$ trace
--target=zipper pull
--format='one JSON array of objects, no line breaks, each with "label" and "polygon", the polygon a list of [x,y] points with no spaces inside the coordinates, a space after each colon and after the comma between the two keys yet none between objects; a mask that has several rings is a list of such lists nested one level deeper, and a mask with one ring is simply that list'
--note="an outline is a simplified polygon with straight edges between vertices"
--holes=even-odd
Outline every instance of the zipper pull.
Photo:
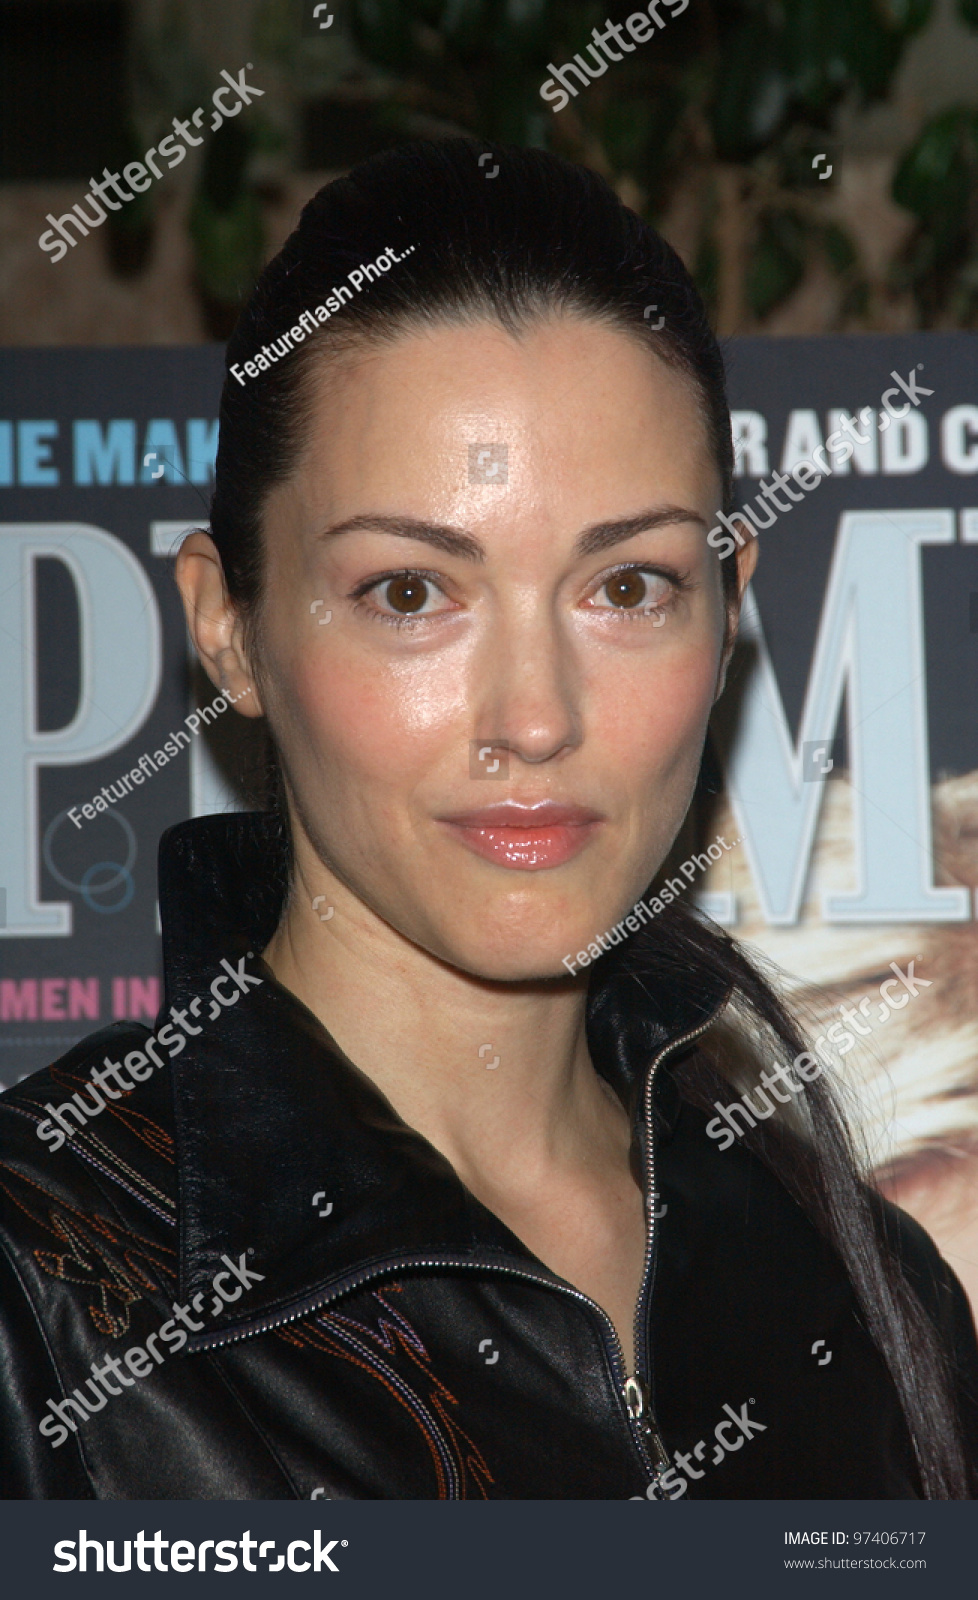
[{"label": "zipper pull", "polygon": [[624,1396],[626,1407],[631,1418],[640,1424],[645,1414],[646,1406],[646,1395],[641,1379],[636,1376],[627,1376],[624,1386]]},{"label": "zipper pull", "polygon": [[660,1475],[669,1468],[671,1462],[650,1410],[648,1392],[642,1380],[636,1375],[627,1377],[624,1387],[624,1399],[629,1415],[645,1437],[656,1468],[654,1481],[657,1486]]}]

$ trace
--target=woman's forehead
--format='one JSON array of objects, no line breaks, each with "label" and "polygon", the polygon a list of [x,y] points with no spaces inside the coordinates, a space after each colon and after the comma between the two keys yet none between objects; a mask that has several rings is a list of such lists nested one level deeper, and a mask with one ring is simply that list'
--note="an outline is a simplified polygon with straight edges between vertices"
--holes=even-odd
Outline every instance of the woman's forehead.
[{"label": "woman's forehead", "polygon": [[516,337],[492,322],[408,332],[396,340],[370,348],[362,361],[344,360],[342,372],[313,376],[309,428],[298,471],[312,483],[326,479],[341,497],[368,477],[380,486],[395,480],[402,488],[423,478],[430,498],[457,497],[471,488],[491,489],[501,499],[530,491],[554,496],[566,482],[576,493],[597,475],[621,481],[625,495],[649,489],[649,475],[679,487],[684,481],[700,483],[712,462],[698,395],[684,375],[657,359],[638,340],[600,322],[565,318],[541,323]]}]

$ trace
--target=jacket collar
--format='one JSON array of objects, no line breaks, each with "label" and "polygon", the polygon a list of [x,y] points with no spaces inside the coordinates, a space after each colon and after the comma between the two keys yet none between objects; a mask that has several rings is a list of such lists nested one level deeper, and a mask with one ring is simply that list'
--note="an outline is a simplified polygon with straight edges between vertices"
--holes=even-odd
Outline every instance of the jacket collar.
[{"label": "jacket collar", "polygon": [[[235,813],[197,819],[168,830],[160,845],[160,900],[164,962],[164,1015],[196,1005],[188,1019],[202,1030],[171,1063],[180,1218],[180,1293],[206,1327],[190,1337],[191,1348],[201,1348],[289,1320],[382,1269],[469,1260],[560,1281],[465,1188],[446,1159],[406,1123],[309,1010],[276,980],[259,956],[276,928],[287,884],[286,845],[276,818],[262,813]],[[724,1000],[722,986],[689,979],[650,986],[623,970],[598,982],[598,967],[589,993],[587,1027],[592,1059],[637,1119],[649,1062],[667,1043],[702,1025]],[[221,961],[261,979],[209,1023],[211,982],[225,970]],[[212,1286],[227,1256],[260,1276],[223,1308]],[[665,1132],[678,1111],[678,1096],[668,1079],[656,1107]]]}]

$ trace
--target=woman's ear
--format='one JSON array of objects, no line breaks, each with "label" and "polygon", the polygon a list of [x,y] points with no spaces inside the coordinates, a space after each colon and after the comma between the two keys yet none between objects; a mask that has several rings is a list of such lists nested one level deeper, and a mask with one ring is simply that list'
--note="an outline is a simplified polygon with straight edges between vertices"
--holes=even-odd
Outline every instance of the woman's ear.
[{"label": "woman's ear", "polygon": [[737,578],[737,598],[738,612],[746,588],[753,576],[758,561],[758,549],[756,535],[748,523],[742,521],[741,525],[750,532],[747,542],[737,550],[736,556]]},{"label": "woman's ear", "polygon": [[213,683],[227,693],[229,699],[244,716],[257,717],[263,714],[254,677],[244,645],[244,630],[240,614],[229,596],[217,547],[209,535],[196,529],[182,541],[176,560],[175,577],[183,602],[188,628],[202,665]]},{"label": "woman's ear", "polygon": [[721,695],[725,686],[727,672],[737,636],[740,611],[745,590],[755,571],[758,558],[756,531],[748,521],[734,517],[733,521],[738,522],[741,529],[746,535],[746,541],[736,549],[736,593],[731,595],[727,603],[727,632],[718,675],[715,700]]}]

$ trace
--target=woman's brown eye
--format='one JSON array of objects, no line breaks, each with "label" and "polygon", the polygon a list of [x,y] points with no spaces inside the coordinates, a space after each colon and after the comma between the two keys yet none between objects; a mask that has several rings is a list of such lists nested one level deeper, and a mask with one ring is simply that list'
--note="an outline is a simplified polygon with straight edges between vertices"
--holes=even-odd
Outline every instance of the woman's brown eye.
[{"label": "woman's brown eye", "polygon": [[605,586],[611,604],[616,607],[629,608],[642,604],[646,599],[647,580],[642,573],[635,571],[618,574],[607,582]]},{"label": "woman's brown eye", "polygon": [[425,580],[415,576],[406,575],[389,580],[385,587],[385,598],[392,609],[404,614],[414,613],[422,609],[428,597],[428,586]]}]

